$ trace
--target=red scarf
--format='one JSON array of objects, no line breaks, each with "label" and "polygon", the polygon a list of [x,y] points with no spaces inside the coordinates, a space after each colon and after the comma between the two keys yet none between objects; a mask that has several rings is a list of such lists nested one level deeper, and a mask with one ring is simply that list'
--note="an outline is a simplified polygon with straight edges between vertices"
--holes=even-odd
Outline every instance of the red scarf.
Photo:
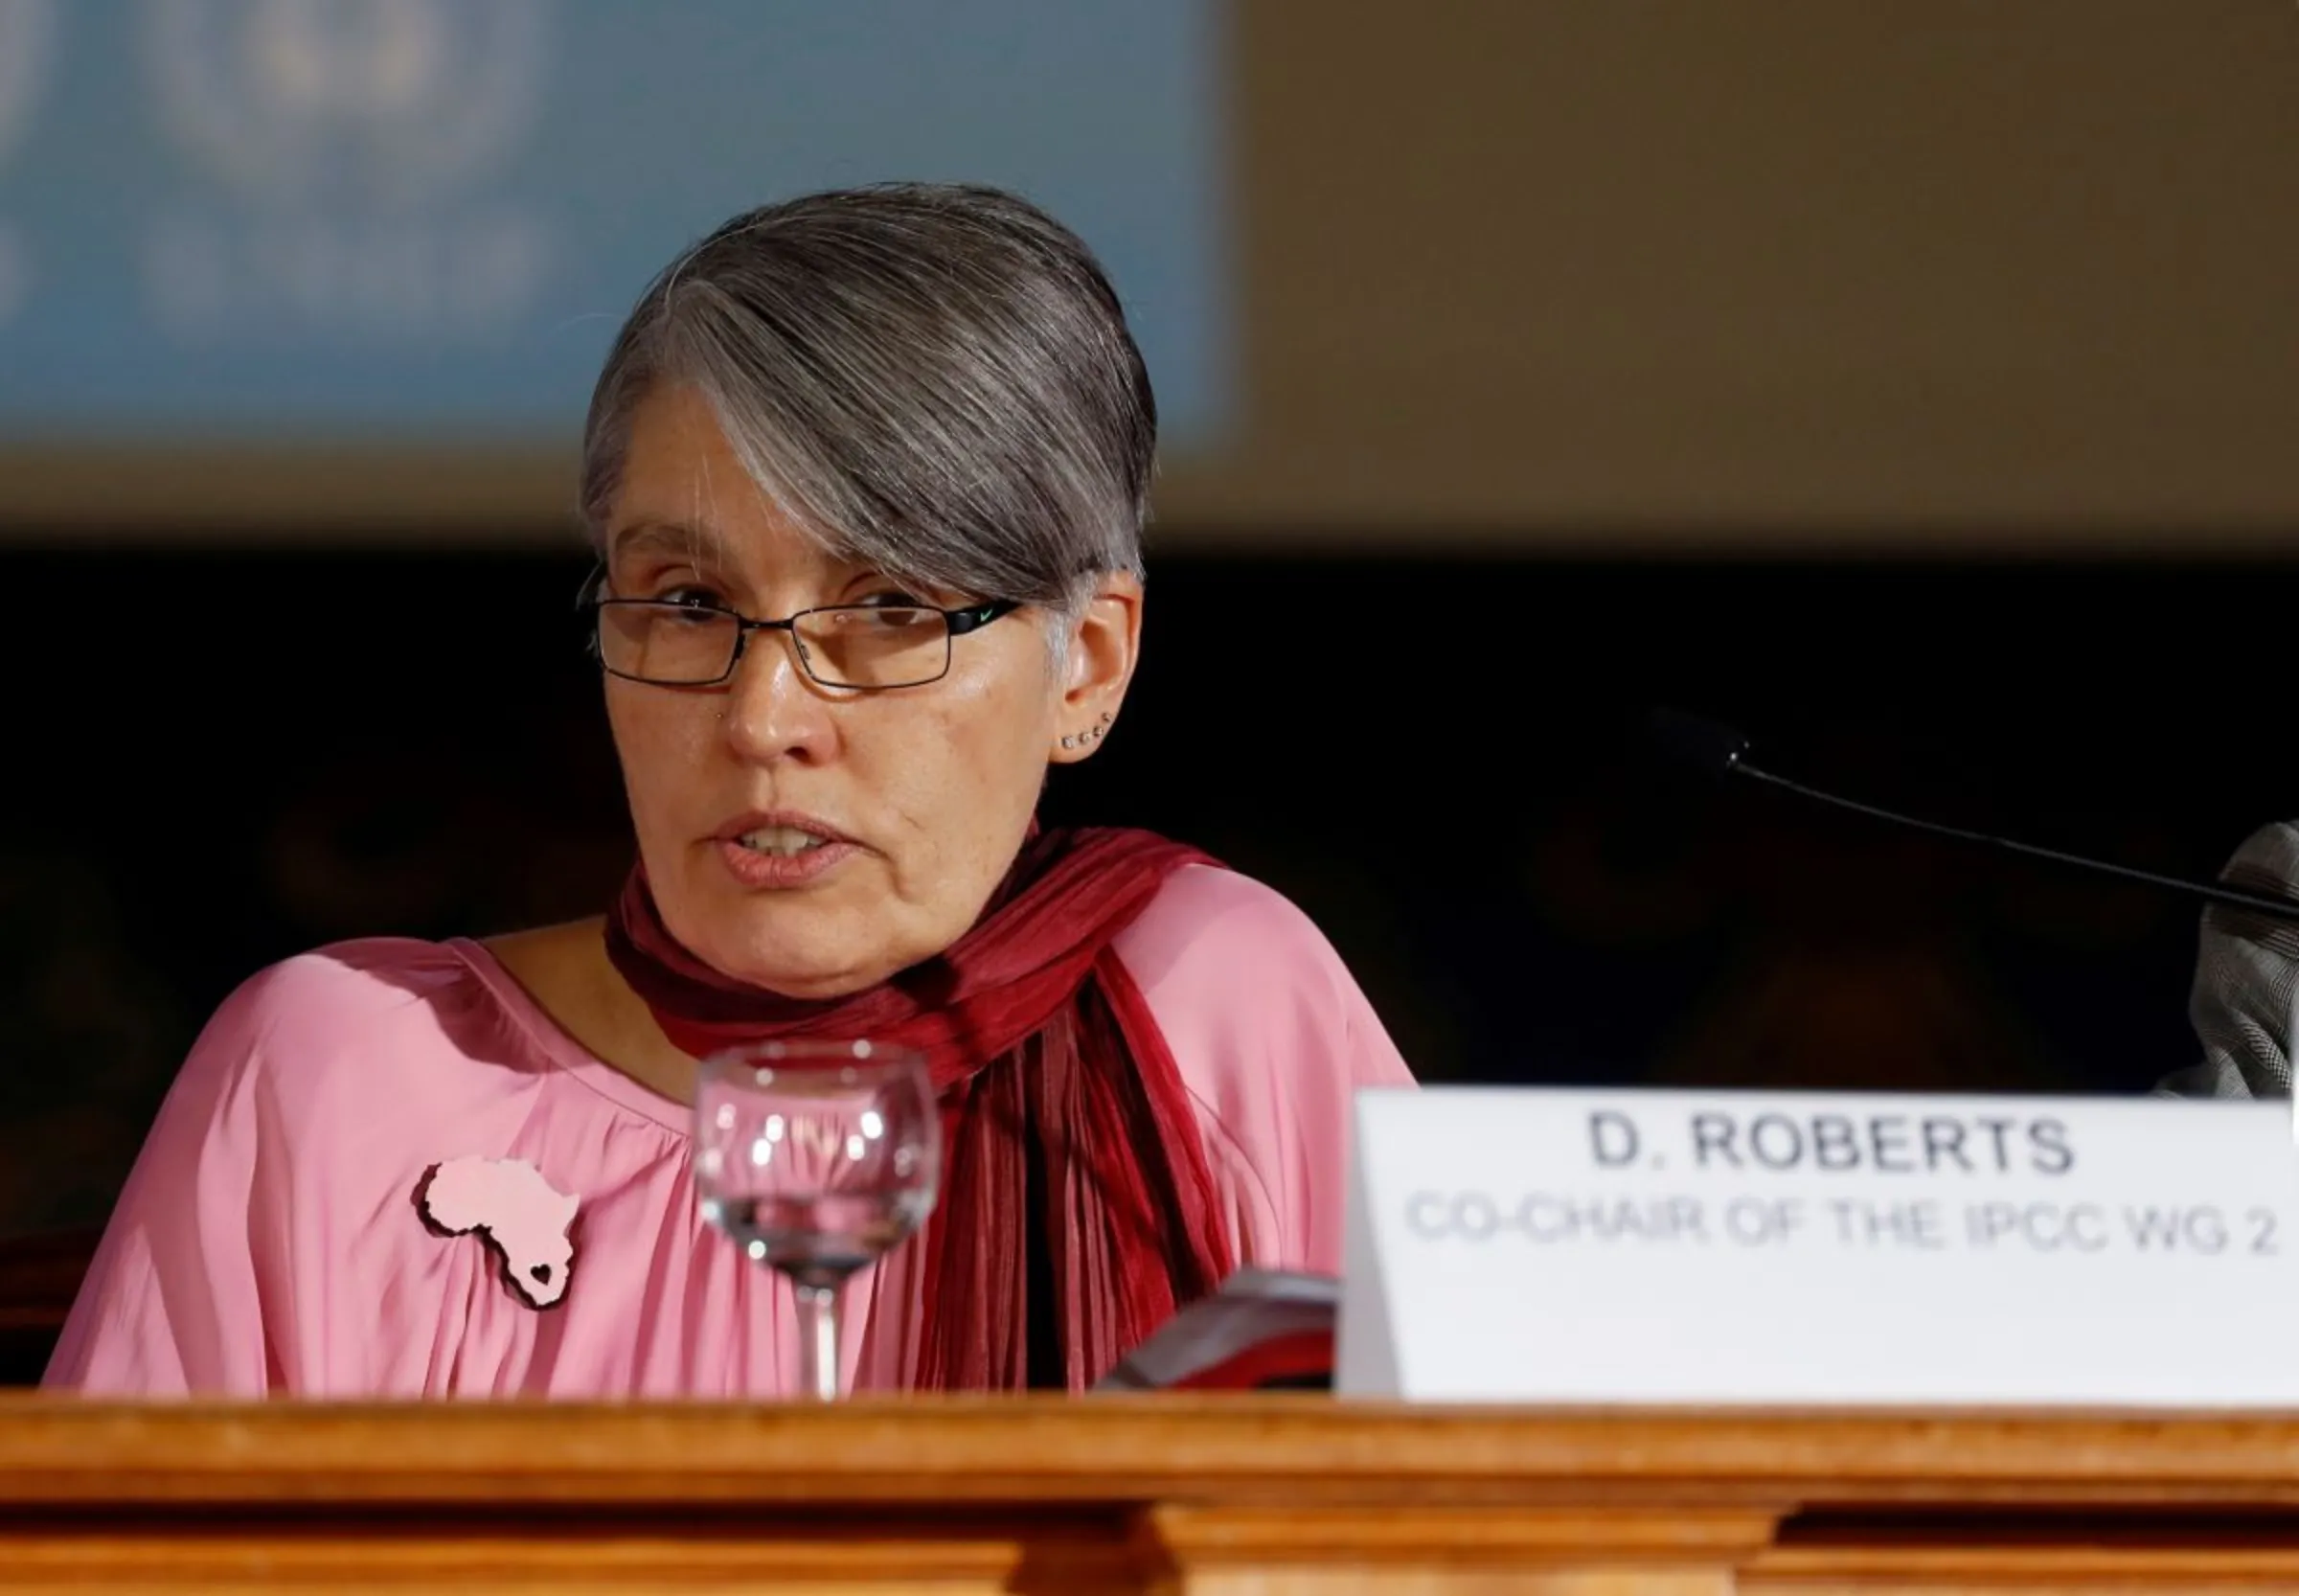
[{"label": "red scarf", "polygon": [[943,1192],[925,1230],[924,1314],[917,1383],[921,1389],[1013,1389],[1058,1380],[1082,1390],[1182,1307],[1218,1287],[1235,1256],[1181,1077],[1145,999],[1110,946],[1175,870],[1205,855],[1144,831],[1091,829],[1036,833],[975,926],[943,954],[848,998],[795,1000],[730,980],[685,950],[664,927],[642,868],[633,869],[606,927],[608,956],[675,1045],[698,1058],[728,1046],[791,1036],[882,1041],[922,1051],[942,1098],[945,1143]]}]

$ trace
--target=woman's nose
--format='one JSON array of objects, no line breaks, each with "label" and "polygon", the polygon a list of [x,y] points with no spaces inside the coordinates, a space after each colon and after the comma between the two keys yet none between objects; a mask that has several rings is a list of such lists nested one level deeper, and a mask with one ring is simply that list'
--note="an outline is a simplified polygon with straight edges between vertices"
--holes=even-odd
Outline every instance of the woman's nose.
[{"label": "woman's nose", "polygon": [[831,703],[823,690],[809,678],[800,664],[796,640],[786,631],[752,632],[728,687],[729,701],[723,725],[730,747],[745,761],[763,763],[791,759],[811,763],[826,759],[832,750],[836,732]]}]

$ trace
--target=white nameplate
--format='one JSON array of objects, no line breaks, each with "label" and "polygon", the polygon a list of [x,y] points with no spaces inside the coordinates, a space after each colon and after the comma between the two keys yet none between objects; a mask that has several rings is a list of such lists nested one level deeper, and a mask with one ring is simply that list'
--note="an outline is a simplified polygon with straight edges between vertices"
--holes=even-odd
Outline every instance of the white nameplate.
[{"label": "white nameplate", "polygon": [[1335,1387],[1343,1396],[1539,1403],[2223,1406],[2299,1406],[2299,1160],[2287,1106],[2239,1102],[1438,1087],[1357,1094]]}]

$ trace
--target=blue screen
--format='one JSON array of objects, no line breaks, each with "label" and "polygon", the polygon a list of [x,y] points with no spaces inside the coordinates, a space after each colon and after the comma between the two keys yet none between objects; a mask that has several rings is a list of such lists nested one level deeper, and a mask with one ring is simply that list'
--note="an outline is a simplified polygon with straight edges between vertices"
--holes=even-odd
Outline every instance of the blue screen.
[{"label": "blue screen", "polygon": [[1114,276],[1153,375],[1170,442],[1204,440],[1221,425],[1224,397],[1221,74],[1214,0],[0,0],[0,442],[191,440],[520,441],[572,436],[607,341],[637,293],[680,246],[738,210],[816,188],[896,178],[965,179],[1016,188],[1082,234]]}]

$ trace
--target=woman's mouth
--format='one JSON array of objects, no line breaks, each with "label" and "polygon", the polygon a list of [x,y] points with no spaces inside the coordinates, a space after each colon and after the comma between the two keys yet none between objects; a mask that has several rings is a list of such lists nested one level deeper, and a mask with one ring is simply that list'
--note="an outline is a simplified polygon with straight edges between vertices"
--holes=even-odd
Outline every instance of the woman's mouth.
[{"label": "woman's mouth", "polygon": [[783,890],[808,885],[818,880],[859,851],[857,845],[823,826],[800,820],[753,816],[723,829],[715,839],[721,862],[739,884],[749,890]]},{"label": "woman's mouth", "polygon": [[831,843],[831,838],[792,826],[777,825],[760,828],[743,833],[733,840],[752,852],[772,856],[789,857]]}]

